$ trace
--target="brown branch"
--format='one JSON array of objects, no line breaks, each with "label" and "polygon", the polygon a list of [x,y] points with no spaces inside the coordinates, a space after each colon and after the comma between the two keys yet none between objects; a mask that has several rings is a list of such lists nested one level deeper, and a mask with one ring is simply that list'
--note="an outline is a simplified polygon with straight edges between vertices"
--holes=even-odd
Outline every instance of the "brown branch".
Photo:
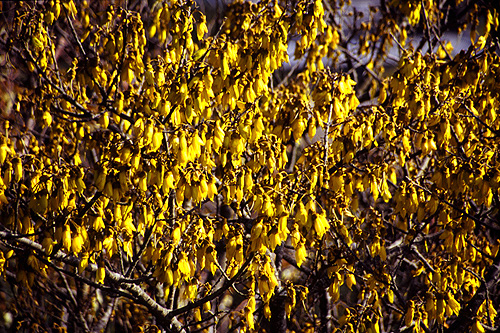
[{"label": "brown branch", "polygon": [[480,248],[473,244],[471,240],[467,238],[465,238],[465,241],[471,246],[478,252],[483,256],[488,259],[493,260],[495,259],[495,257],[487,253]]},{"label": "brown branch", "polygon": [[290,69],[286,76],[276,85],[275,90],[277,89],[281,86],[286,84],[295,71],[299,66],[301,64],[298,60],[295,65],[291,68]]},{"label": "brown branch", "polygon": [[[227,281],[231,280],[227,275],[223,268],[220,265],[217,261],[214,261],[215,264],[222,274],[226,280]],[[232,289],[234,289],[236,293],[242,297],[247,297],[247,295],[239,291],[234,284],[233,282],[231,285]]]},{"label": "brown branch", "polygon": [[[86,55],[86,53],[77,34],[72,22],[69,16],[69,11],[66,7],[65,9],[65,15],[72,32],[74,38],[77,43],[80,50],[85,57]],[[64,5],[63,7],[65,7]]]},{"label": "brown branch", "polygon": [[474,322],[477,312],[484,301],[488,298],[489,290],[493,289],[495,285],[499,282],[500,272],[500,250],[496,256],[491,266],[487,270],[483,280],[481,278],[481,284],[477,291],[470,301],[466,305],[465,307],[462,307],[457,317],[444,332],[446,333],[463,332],[469,332],[470,325]]},{"label": "brown branch", "polygon": [[58,272],[62,279],[65,287],[70,298],[71,302],[72,302],[76,312],[75,315],[78,320],[79,320],[81,325],[83,325],[83,328],[88,332],[89,330],[87,322],[83,316],[81,311],[79,311],[79,307],[77,302],[65,276],[61,271],[58,271]]},{"label": "brown branch", "polygon": [[414,181],[410,178],[406,176],[404,177],[415,186],[421,189],[427,193],[436,196],[439,201],[444,203],[450,207],[451,208],[459,212],[473,220],[474,220],[474,222],[478,223],[492,230],[499,231],[500,231],[500,228],[496,226],[489,224],[477,217],[468,213],[468,212],[461,208],[457,206],[440,196],[434,193],[430,190]]},{"label": "brown branch", "polygon": [[283,256],[283,259],[287,261],[289,264],[293,266],[298,270],[308,275],[311,273],[311,270],[307,267],[304,265],[303,264],[300,268],[297,264],[297,263],[295,259],[289,255],[285,253]]},{"label": "brown branch", "polygon": [[[488,324],[491,326],[493,325],[491,319],[489,307],[489,302],[490,298],[489,295],[489,291],[490,290],[486,289],[485,297],[486,303],[486,308]],[[479,275],[470,269],[466,267],[463,267],[463,269],[471,274],[476,278],[482,283],[486,283],[486,281]]]},{"label": "brown branch", "polygon": [[435,273],[435,271],[434,269],[429,263],[424,256],[420,253],[416,247],[417,246],[412,246],[412,250],[417,256],[420,260],[427,268],[428,269],[433,273]]},{"label": "brown branch", "polygon": [[89,202],[87,202],[85,206],[81,209],[78,214],[78,218],[83,218],[85,215],[97,201],[100,197],[102,194],[102,192],[98,191],[97,191]]},{"label": "brown branch", "polygon": [[[175,317],[176,316],[201,306],[205,303],[210,301],[222,295],[236,281],[245,273],[247,268],[253,259],[254,255],[250,255],[234,277],[226,281],[221,288],[194,302],[180,308],[173,310],[169,310],[159,304],[144,291],[139,285],[131,283],[123,282],[125,278],[123,275],[106,269],[106,278],[113,282],[116,286],[109,286],[93,282],[77,274],[62,269],[55,265],[53,261],[59,261],[78,268],[80,260],[75,257],[67,255],[61,251],[51,255],[51,261],[47,260],[47,256],[42,246],[38,243],[23,237],[15,238],[16,235],[6,231],[0,231],[0,239],[15,239],[15,241],[31,249],[47,264],[61,272],[79,279],[83,282],[97,288],[112,292],[131,299],[145,306],[156,318],[159,324],[166,329],[176,332],[180,331],[180,327],[172,327],[175,326],[180,326]],[[97,264],[89,263],[87,270],[91,272],[96,272],[98,268]]]},{"label": "brown branch", "polygon": [[[138,285],[130,283],[120,282],[124,277],[120,274],[106,269],[106,278],[119,285],[113,288],[102,284],[95,283],[77,274],[61,269],[51,262],[53,261],[43,260],[47,263],[52,263],[51,266],[67,274],[78,278],[85,283],[98,288],[114,292],[138,302],[146,307],[156,318],[161,326],[167,329],[171,330],[171,324],[173,319],[170,311],[160,305],[153,299]],[[38,256],[46,258],[45,252],[40,244],[25,238],[15,238],[17,242],[31,249],[36,252]],[[75,267],[79,265],[80,261],[78,258],[66,255],[61,250],[51,256],[51,260],[60,261]],[[10,232],[0,231],[0,238],[5,239],[11,238],[12,234]],[[97,264],[89,263],[87,270],[91,272],[96,272],[98,268]],[[181,309],[177,309],[178,314],[185,312]],[[128,293],[123,292],[125,289]]]},{"label": "brown branch", "polygon": [[330,104],[328,118],[327,122],[326,127],[324,138],[325,153],[324,158],[324,173],[326,173],[326,171],[328,164],[328,157],[329,145],[329,141],[328,137],[331,124],[331,120],[333,108],[333,104],[334,103]]},{"label": "brown branch", "polygon": [[116,302],[117,298],[114,298],[108,305],[106,309],[104,314],[97,324],[92,330],[92,332],[100,332],[102,331],[107,332],[107,328],[109,324],[110,319],[115,307]]},{"label": "brown branch", "polygon": [[[87,117],[91,120],[95,119],[97,116],[93,114],[82,105],[76,101],[73,97],[69,95],[51,80],[47,76],[45,71],[41,69],[36,60],[31,53],[31,52],[26,46],[25,48],[30,60],[35,66],[37,70],[45,81],[60,94],[62,98],[69,102],[79,110],[83,113],[82,115],[65,111],[64,112],[69,115],[78,118],[82,118]],[[58,112],[61,109],[57,109]]]},{"label": "brown branch", "polygon": [[48,27],[47,26],[47,31],[48,39],[47,37],[49,47],[51,51],[51,55],[54,63],[54,68],[56,72],[61,89],[63,89],[63,85],[60,74],[59,68],[57,62],[56,56],[55,55],[55,51],[52,42]]},{"label": "brown branch", "polygon": [[391,32],[390,35],[393,40],[394,40],[402,52],[404,53],[406,50],[399,42],[396,38]]},{"label": "brown branch", "polygon": [[350,51],[343,47],[339,46],[337,46],[337,48],[350,58],[354,60],[362,66],[379,84],[382,84],[382,80],[374,71],[367,67],[367,65],[363,63],[360,59],[351,53]]},{"label": "brown branch", "polygon": [[234,277],[224,283],[222,287],[202,298],[198,300],[183,307],[173,310],[167,314],[167,318],[171,318],[178,315],[186,312],[201,306],[205,303],[210,301],[222,295],[225,291],[231,287],[231,285],[245,273],[247,268],[253,259],[254,254],[250,255]]},{"label": "brown branch", "polygon": [[424,1],[422,0],[421,0],[421,4],[423,11],[426,25],[426,29],[425,29],[427,37],[428,47],[429,48],[428,53],[432,53],[431,35],[430,32],[431,29],[429,20],[425,7]]},{"label": "brown branch", "polygon": [[138,263],[150,242],[152,238],[154,228],[156,227],[156,223],[152,225],[146,230],[146,231],[143,243],[140,249],[133,258],[132,263],[127,270],[125,276],[127,278],[129,278],[136,267]]},{"label": "brown branch", "polygon": [[500,131],[495,129],[487,124],[482,120],[463,102],[462,103],[462,104],[472,117],[473,117],[480,123],[492,132],[497,136],[500,136]]}]

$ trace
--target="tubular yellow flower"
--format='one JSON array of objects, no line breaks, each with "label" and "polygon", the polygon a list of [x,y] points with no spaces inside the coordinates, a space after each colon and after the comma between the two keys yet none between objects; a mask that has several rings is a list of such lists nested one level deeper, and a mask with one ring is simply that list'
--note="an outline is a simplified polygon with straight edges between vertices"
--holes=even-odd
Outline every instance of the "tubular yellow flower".
[{"label": "tubular yellow flower", "polygon": [[71,241],[71,232],[70,227],[67,223],[64,227],[63,235],[62,236],[62,240],[64,249],[69,252],[70,251],[72,242]]},{"label": "tubular yellow flower", "polygon": [[185,253],[181,253],[179,260],[178,267],[179,271],[183,277],[189,277],[191,272],[191,268],[188,262],[187,257]]},{"label": "tubular yellow flower", "polygon": [[295,258],[298,266],[300,267],[305,260],[307,256],[307,252],[305,246],[305,241],[301,241],[296,248],[295,254]]}]

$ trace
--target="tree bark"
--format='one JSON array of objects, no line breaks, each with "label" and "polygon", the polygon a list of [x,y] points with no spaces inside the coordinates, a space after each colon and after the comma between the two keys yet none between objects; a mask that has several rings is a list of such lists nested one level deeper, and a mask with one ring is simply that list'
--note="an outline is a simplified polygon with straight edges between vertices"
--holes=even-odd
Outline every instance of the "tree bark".
[{"label": "tree bark", "polygon": [[320,325],[319,332],[323,333],[327,333],[329,332],[328,328],[329,306],[327,291],[328,290],[324,289],[321,294],[319,298],[320,316]]},{"label": "tree bark", "polygon": [[286,297],[282,296],[274,296],[270,303],[271,313],[270,328],[270,332],[281,333],[286,333],[287,329],[286,313],[285,308],[285,303]]}]

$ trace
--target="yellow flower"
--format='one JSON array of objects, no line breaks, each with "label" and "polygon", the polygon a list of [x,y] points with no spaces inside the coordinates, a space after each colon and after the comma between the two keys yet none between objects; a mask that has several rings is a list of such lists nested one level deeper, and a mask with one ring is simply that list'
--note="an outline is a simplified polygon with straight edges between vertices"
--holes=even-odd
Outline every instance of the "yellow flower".
[{"label": "yellow flower", "polygon": [[70,251],[72,242],[71,241],[71,234],[70,227],[67,223],[64,227],[63,236],[63,248],[67,250],[68,252]]},{"label": "yellow flower", "polygon": [[307,252],[305,246],[305,240],[302,240],[298,246],[297,248],[296,246],[295,258],[298,266],[300,267],[305,260],[307,256]]},{"label": "yellow flower", "polygon": [[190,276],[191,270],[191,268],[187,259],[187,257],[185,253],[182,253],[180,256],[178,264],[178,268],[181,275],[185,277],[186,277]]}]

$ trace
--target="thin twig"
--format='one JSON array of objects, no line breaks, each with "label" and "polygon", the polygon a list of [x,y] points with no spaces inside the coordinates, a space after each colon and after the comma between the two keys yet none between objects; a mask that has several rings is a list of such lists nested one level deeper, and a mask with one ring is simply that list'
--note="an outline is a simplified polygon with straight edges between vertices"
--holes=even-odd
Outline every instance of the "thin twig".
[{"label": "thin twig", "polygon": [[419,179],[423,174],[427,168],[429,164],[430,158],[427,154],[424,159],[420,167],[419,171],[416,176],[416,179]]},{"label": "thin twig", "polygon": [[426,24],[426,28],[425,30],[427,35],[428,49],[429,47],[428,53],[431,53],[432,51],[431,36],[430,31],[431,29],[430,24],[425,7],[424,1],[422,0],[421,1],[421,6],[423,10]]},{"label": "thin twig", "polygon": [[465,237],[465,241],[484,257],[491,260],[494,260],[494,256],[491,255],[485,252],[481,249],[472,243],[470,239],[466,238]]},{"label": "thin twig", "polygon": [[300,61],[297,61],[295,65],[291,68],[285,77],[276,85],[275,89],[279,88],[282,85],[286,84],[295,71],[299,66],[300,65]]},{"label": "thin twig", "polygon": [[[37,257],[45,263],[55,269],[73,277],[89,285],[106,291],[112,293],[126,297],[145,306],[156,318],[161,325],[167,329],[170,327],[173,320],[172,312],[160,305],[139,286],[135,284],[120,282],[124,277],[120,274],[106,269],[106,278],[116,283],[119,283],[119,287],[113,287],[103,284],[96,283],[78,274],[61,268],[54,264],[54,261],[59,261],[78,268],[81,259],[67,255],[61,251],[51,254],[51,261],[46,259],[47,256],[42,246],[38,243],[26,238],[16,238],[17,242],[33,250]],[[94,273],[99,269],[96,263],[88,263],[87,270]],[[11,232],[0,231],[0,238],[11,238]],[[184,307],[174,310],[178,315],[190,310],[191,308]],[[244,272],[240,270],[239,274],[235,275],[235,280],[241,276]],[[218,290],[217,296],[212,296],[212,299],[225,292]],[[245,268],[251,261],[247,261]]]},{"label": "thin twig", "polygon": [[[489,291],[487,287],[485,288],[485,292],[486,298],[485,296],[486,306],[485,306],[487,313],[487,318],[489,326],[493,326],[493,324],[491,320],[491,317],[489,309],[489,304],[490,300]],[[463,267],[463,269],[471,274],[479,280],[480,282],[486,286],[486,282],[485,279],[473,271],[466,267]]]},{"label": "thin twig", "polygon": [[283,254],[283,259],[293,266],[298,270],[308,275],[312,272],[311,271],[308,267],[304,266],[299,267],[297,264],[296,260],[294,258],[287,254]]},{"label": "thin twig", "polygon": [[73,36],[77,43],[82,54],[86,57],[86,53],[73,25],[72,21],[69,16],[69,11],[66,7],[65,10],[66,18],[71,29]]},{"label": "thin twig", "polygon": [[324,138],[325,153],[324,158],[324,172],[326,173],[327,166],[328,161],[329,145],[329,138],[328,140],[329,131],[331,124],[331,120],[333,109],[333,103],[331,103],[329,109],[328,119],[327,121],[325,133]]},{"label": "thin twig", "polygon": [[49,84],[56,90],[60,93],[62,98],[69,102],[74,106],[85,115],[72,114],[72,116],[77,117],[81,117],[86,116],[90,118],[89,120],[93,120],[97,116],[93,114],[74,99],[73,97],[69,95],[57,85],[52,82],[47,76],[45,72],[41,69],[36,60],[31,53],[27,46],[26,50],[31,62],[33,63],[43,79]]},{"label": "thin twig", "polygon": [[254,255],[255,254],[251,254],[233,278],[225,282],[223,286],[217,290],[198,300],[194,302],[180,308],[173,310],[167,314],[167,318],[170,319],[178,315],[186,312],[201,306],[205,303],[214,299],[220,296],[238,279],[245,273],[247,268],[253,259]]},{"label": "thin twig", "polygon": [[[219,269],[226,280],[226,281],[230,281],[231,279],[227,276],[226,272],[225,272],[217,261],[216,259],[214,262],[218,268]],[[243,297],[247,297],[248,296],[238,290],[233,283],[231,286],[235,291],[238,294]]]},{"label": "thin twig", "polygon": [[497,136],[500,136],[500,131],[495,129],[487,124],[482,120],[463,102],[461,103],[470,114],[473,117],[480,123],[487,128],[493,133]]},{"label": "thin twig", "polygon": [[380,84],[382,83],[382,79],[372,70],[357,57],[350,52],[350,51],[345,48],[341,46],[337,46],[337,48],[343,52],[346,55],[357,62],[357,63],[361,64],[366,71]]},{"label": "thin twig", "polygon": [[84,328],[87,333],[89,330],[88,325],[86,321],[83,316],[82,311],[79,311],[79,306],[77,302],[69,285],[65,275],[58,271],[58,272],[62,279],[66,289],[73,304],[74,305],[78,320],[80,321]]},{"label": "thin twig", "polygon": [[134,258],[133,259],[132,265],[130,265],[126,272],[125,277],[129,278],[136,267],[146,249],[150,242],[152,238],[153,232],[154,229],[156,224],[153,224],[147,229],[145,234],[146,238],[146,239],[143,243],[140,249],[136,254]]},{"label": "thin twig", "polygon": [[51,38],[48,27],[47,26],[47,31],[48,39],[47,37],[48,43],[50,48],[55,70],[57,75],[60,87],[63,91],[64,88],[63,87],[62,81],[60,76],[60,72],[58,66],[55,54],[55,50],[54,50]]},{"label": "thin twig", "polygon": [[396,38],[391,32],[390,34],[391,38],[395,41],[402,52],[404,53],[406,50],[399,42]]},{"label": "thin twig", "polygon": [[427,268],[428,269],[433,273],[435,273],[435,271],[434,269],[429,263],[426,259],[418,250],[416,246],[412,246],[412,250],[417,256],[420,260]]}]

